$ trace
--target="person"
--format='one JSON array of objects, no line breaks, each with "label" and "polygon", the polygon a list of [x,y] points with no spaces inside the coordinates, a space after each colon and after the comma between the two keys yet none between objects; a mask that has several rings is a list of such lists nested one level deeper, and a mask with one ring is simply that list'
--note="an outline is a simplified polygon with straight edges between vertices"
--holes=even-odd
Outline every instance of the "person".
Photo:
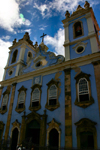
[{"label": "person", "polygon": [[22,150],[22,145],[21,143],[18,149],[18,150]]},{"label": "person", "polygon": [[16,149],[17,150],[18,150],[19,146],[19,144],[17,144]]}]

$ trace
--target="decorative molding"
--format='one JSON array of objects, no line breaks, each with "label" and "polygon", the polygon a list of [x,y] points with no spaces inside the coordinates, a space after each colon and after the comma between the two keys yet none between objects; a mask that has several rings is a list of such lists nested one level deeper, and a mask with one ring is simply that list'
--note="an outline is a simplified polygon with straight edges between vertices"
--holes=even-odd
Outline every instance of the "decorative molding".
[{"label": "decorative molding", "polygon": [[61,130],[59,126],[62,124],[57,122],[56,122],[54,118],[53,118],[51,122],[47,123],[49,127],[48,126],[47,133],[47,147],[49,144],[49,134],[52,129],[56,129],[58,131],[59,137],[59,146],[58,144],[59,148],[61,144]]},{"label": "decorative molding", "polygon": [[[41,109],[41,96],[42,90],[41,89],[42,85],[36,84],[32,86],[31,89],[32,89],[31,93],[31,97],[29,109],[31,111],[36,111],[40,109]],[[39,105],[37,106],[32,107],[32,94],[35,88],[38,88],[40,92]]]},{"label": "decorative molding", "polygon": [[100,52],[95,52],[97,53],[94,53],[84,56],[71,60],[69,60],[60,64],[58,64],[44,68],[42,68],[42,69],[27,73],[28,74],[25,74],[9,79],[5,81],[1,81],[0,83],[2,86],[6,86],[13,83],[16,79],[16,82],[20,82],[34,78],[32,77],[35,76],[43,75],[41,76],[45,75],[49,75],[47,74],[58,72],[59,69],[61,71],[70,67],[72,68],[76,66],[82,66],[87,64],[91,64],[91,62],[100,60]]},{"label": "decorative molding", "polygon": [[98,123],[91,121],[91,120],[87,118],[84,118],[75,123],[76,127],[77,126],[76,130],[77,140],[77,148],[81,149],[79,148],[81,148],[80,145],[80,133],[83,132],[88,132],[88,131],[93,133],[94,145],[94,149],[97,149],[97,135],[95,125]]},{"label": "decorative molding", "polygon": [[87,43],[81,42],[81,41],[77,43],[73,48],[74,49],[76,53],[81,54],[77,52],[77,48],[81,46],[83,47],[83,51],[81,52],[82,54],[85,50],[86,45],[87,47]]},{"label": "decorative molding", "polygon": [[[74,78],[76,81],[76,99],[74,104],[80,107],[85,108],[86,108],[94,103],[94,100],[91,94],[91,83],[89,78],[90,76],[90,74],[83,73],[82,71],[78,73]],[[78,87],[78,83],[81,78],[86,78],[87,82],[88,80],[89,95],[89,100],[87,101],[88,100],[81,102],[80,103],[78,96],[79,98]]]}]

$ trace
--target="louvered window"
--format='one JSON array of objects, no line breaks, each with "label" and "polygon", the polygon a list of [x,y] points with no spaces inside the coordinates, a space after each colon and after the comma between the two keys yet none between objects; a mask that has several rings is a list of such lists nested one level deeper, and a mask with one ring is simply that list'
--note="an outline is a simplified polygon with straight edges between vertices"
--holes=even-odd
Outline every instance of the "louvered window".
[{"label": "louvered window", "polygon": [[23,108],[24,104],[25,96],[25,91],[21,91],[19,95],[18,108]]},{"label": "louvered window", "polygon": [[8,96],[8,94],[5,94],[3,98],[2,109],[3,110],[5,110],[7,106]]},{"label": "louvered window", "polygon": [[84,78],[83,78],[79,80],[79,100],[80,102],[84,101],[88,101],[89,99],[89,94],[88,83],[86,79]]},{"label": "louvered window", "polygon": [[49,89],[49,105],[56,105],[57,101],[57,89],[56,85],[52,85]]},{"label": "louvered window", "polygon": [[40,90],[37,88],[36,87],[32,93],[32,107],[38,106],[39,104],[40,94]]}]

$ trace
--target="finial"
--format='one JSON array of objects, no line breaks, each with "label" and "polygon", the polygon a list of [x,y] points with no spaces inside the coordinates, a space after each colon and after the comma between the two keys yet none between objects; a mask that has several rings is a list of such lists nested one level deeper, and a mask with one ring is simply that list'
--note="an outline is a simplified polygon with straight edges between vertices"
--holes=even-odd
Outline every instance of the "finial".
[{"label": "finial", "polygon": [[68,10],[67,10],[65,15],[67,19],[68,18],[70,17],[70,14]]},{"label": "finial", "polygon": [[44,36],[48,35],[46,34],[42,33],[44,34],[39,38],[42,38],[42,42],[44,42]]},{"label": "finial", "polygon": [[83,8],[79,5],[78,6],[76,10],[77,11]]},{"label": "finial", "polygon": [[34,46],[35,46],[36,49],[38,46],[38,42],[36,42]]},{"label": "finial", "polygon": [[27,32],[25,32],[25,35],[23,37],[24,40],[30,40],[29,33]]},{"label": "finial", "polygon": [[16,43],[16,37],[13,42],[13,45],[17,44]]},{"label": "finial", "polygon": [[89,1],[85,1],[84,7],[86,8],[84,9],[88,9],[90,6],[91,5],[87,2]]}]

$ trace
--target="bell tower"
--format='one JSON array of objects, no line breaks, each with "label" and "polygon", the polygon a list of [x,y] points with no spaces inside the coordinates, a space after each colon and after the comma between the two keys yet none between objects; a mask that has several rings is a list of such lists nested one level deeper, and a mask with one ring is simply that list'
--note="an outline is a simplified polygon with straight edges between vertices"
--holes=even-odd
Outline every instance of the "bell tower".
[{"label": "bell tower", "polygon": [[65,46],[65,61],[77,58],[83,56],[91,54],[99,51],[100,42],[99,41],[99,27],[98,25],[92,9],[87,1],[85,1],[84,9],[79,5],[76,10],[75,12],[74,12],[70,15],[69,11],[66,11],[65,17],[67,17],[63,20],[62,21],[64,25],[65,35],[64,48]]},{"label": "bell tower", "polygon": [[21,68],[26,66],[31,59],[35,56],[36,51],[35,47],[36,48],[34,44],[33,46],[33,42],[30,39],[28,32],[26,32],[22,39],[21,39],[17,42],[15,38],[11,47],[9,47],[10,51],[9,50],[9,55],[6,67],[4,68],[5,70],[4,74],[3,79],[4,80],[10,79],[16,76],[19,76],[19,72],[21,69]]}]

